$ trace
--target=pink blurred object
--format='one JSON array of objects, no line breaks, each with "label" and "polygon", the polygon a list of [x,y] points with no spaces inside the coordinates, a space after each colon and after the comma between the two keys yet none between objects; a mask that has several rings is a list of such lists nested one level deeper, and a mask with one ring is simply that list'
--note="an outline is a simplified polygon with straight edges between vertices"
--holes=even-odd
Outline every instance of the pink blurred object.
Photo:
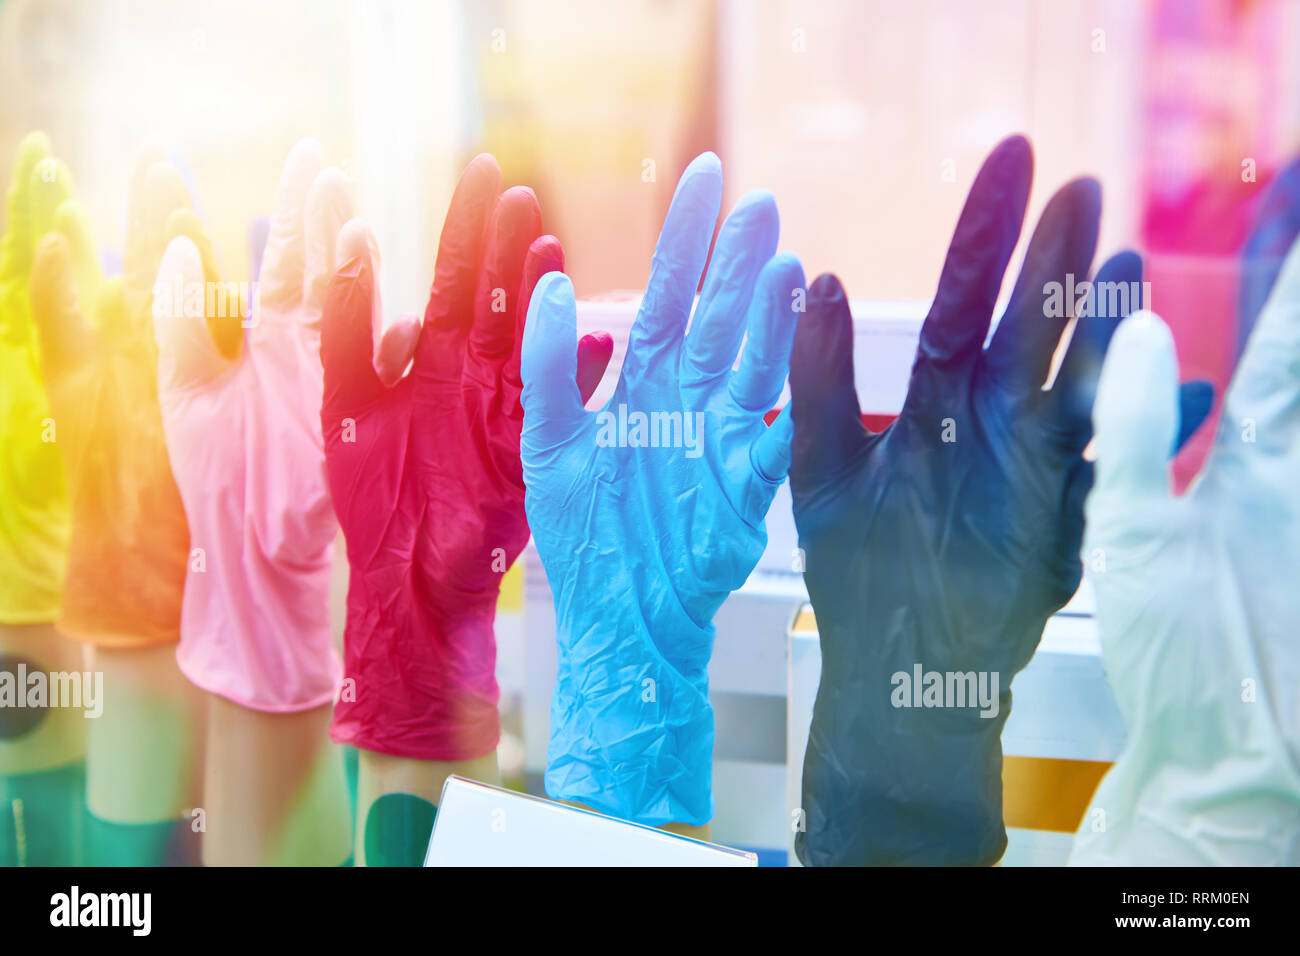
[{"label": "pink blurred object", "polygon": [[1163,317],[1173,332],[1183,379],[1206,378],[1215,385],[1217,400],[1210,419],[1174,459],[1175,486],[1181,491],[1201,467],[1213,439],[1222,398],[1235,364],[1240,256],[1260,199],[1285,147],[1271,122],[1278,85],[1282,80],[1281,45],[1284,41],[1282,4],[1273,0],[1158,0],[1149,11],[1141,123],[1141,240],[1152,301],[1145,304]]}]

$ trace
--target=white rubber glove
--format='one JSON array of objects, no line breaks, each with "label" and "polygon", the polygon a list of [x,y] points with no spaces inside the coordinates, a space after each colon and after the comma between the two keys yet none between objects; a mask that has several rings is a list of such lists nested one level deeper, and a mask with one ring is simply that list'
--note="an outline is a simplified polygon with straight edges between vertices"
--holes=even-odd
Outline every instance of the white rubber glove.
[{"label": "white rubber glove", "polygon": [[1177,363],[1169,328],[1151,312],[1136,313],[1119,327],[1104,362],[1094,413],[1097,455],[1096,483],[1087,502],[1084,559],[1093,572],[1105,668],[1129,732],[1125,748],[1098,788],[1076,837],[1070,863],[1085,865],[1300,865],[1300,442],[1300,248],[1294,245],[1235,373],[1211,457],[1195,483],[1182,498],[1171,495],[1166,458],[1178,428]]}]

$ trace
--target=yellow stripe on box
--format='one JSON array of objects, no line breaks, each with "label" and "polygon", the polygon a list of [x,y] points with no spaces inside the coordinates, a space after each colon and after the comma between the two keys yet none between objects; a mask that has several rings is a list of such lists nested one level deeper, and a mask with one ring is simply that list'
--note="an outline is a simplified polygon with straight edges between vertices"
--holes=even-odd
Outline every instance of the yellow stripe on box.
[{"label": "yellow stripe on box", "polygon": [[518,560],[503,576],[500,589],[497,610],[504,612],[523,612],[523,560]]},{"label": "yellow stripe on box", "polygon": [[1003,756],[1003,814],[1006,827],[1071,833],[1077,830],[1092,797],[1103,776],[1112,765],[1108,762],[1017,756]]}]

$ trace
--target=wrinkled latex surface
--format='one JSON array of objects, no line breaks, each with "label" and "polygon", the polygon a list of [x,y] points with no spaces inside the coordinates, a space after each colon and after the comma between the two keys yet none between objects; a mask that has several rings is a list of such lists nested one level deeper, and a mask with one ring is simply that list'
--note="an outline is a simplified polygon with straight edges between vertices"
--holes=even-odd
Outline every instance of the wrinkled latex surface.
[{"label": "wrinkled latex surface", "polygon": [[223,310],[176,299],[174,292],[215,278],[202,228],[191,218],[168,248],[158,272],[155,317],[159,357],[156,373],[168,445],[189,524],[193,552],[186,577],[178,665],[193,684],[251,709],[292,713],[332,701],[341,671],[329,628],[328,597],[336,523],[327,490],[318,415],[321,399],[320,320],[338,232],[351,213],[349,185],[341,170],[323,167],[320,145],[310,139],[296,143],[285,161],[252,314],[245,319],[230,300]]},{"label": "wrinkled latex surface", "polygon": [[49,141],[43,133],[33,131],[21,143],[7,195],[7,226],[0,248],[0,623],[13,625],[55,621],[59,613],[70,527],[66,489],[57,443],[42,440],[50,413],[42,376],[37,332],[31,320],[28,286],[34,250],[40,236],[52,226],[56,209],[70,193],[67,171],[51,154]]},{"label": "wrinkled latex surface", "polygon": [[128,217],[123,276],[105,281],[99,271],[97,256],[84,213],[70,200],[58,208],[56,229],[39,240],[30,283],[33,316],[40,331],[43,372],[72,507],[72,529],[60,629],[72,637],[107,646],[131,647],[173,642],[178,636],[188,534],[185,518],[169,465],[159,411],[151,303],[153,279],[176,216],[190,209],[190,198],[176,169],[165,161],[160,147],[147,147],[138,155],[128,187]]},{"label": "wrinkled latex surface", "polygon": [[[711,770],[714,727],[706,674],[714,637],[712,616],[728,594],[746,581],[766,543],[764,517],[790,462],[788,417],[767,428],[762,417],[780,397],[796,322],[794,291],[804,284],[799,262],[788,254],[775,256],[779,225],[772,196],[755,192],[743,197],[721,228],[689,334],[686,327],[723,195],[718,157],[706,152],[682,176],[658,242],[645,295],[630,337],[621,376],[605,412],[700,413],[704,420],[696,457],[685,447],[623,447],[601,442],[598,414],[586,412],[574,384],[575,298],[568,278],[557,272],[542,278],[534,293],[523,349],[524,419],[522,450],[529,522],[553,593],[559,647],[545,783],[548,794],[651,825],[673,821],[701,825],[712,816]],[[733,367],[745,330],[751,335],[739,368]]]},{"label": "wrinkled latex surface", "polygon": [[383,327],[378,292],[379,257],[373,237],[361,221],[349,223],[339,241],[338,269],[329,288],[324,327],[325,396],[320,415],[333,499],[347,542],[350,571],[345,638],[346,685],[330,730],[335,740],[395,756],[447,761],[477,758],[495,749],[499,735],[494,619],[500,581],[528,540],[520,461],[519,340],[528,294],[539,275],[563,265],[559,242],[541,234],[541,211],[531,190],[518,186],[501,193],[501,172],[494,158],[484,153],[469,164],[458,185],[442,231],[432,289],[423,320],[408,314]]},{"label": "wrinkled latex surface", "polygon": [[[1033,655],[1047,618],[1067,601],[1079,585],[1083,503],[1092,469],[1080,456],[1091,435],[1089,415],[1101,356],[1118,319],[1099,296],[1096,317],[1082,318],[1052,389],[1041,390],[1066,319],[1047,317],[1044,284],[1088,277],[1097,234],[1100,194],[1094,180],[1071,181],[1051,199],[1040,219],[1011,299],[987,350],[983,348],[1002,278],[1021,228],[1033,163],[1027,141],[1014,136],[997,147],[976,178],[952,240],[931,311],[925,320],[904,406],[897,421],[878,435],[864,430],[854,387],[851,316],[844,291],[835,276],[820,276],[811,287],[790,363],[794,441],[791,477],[796,522],[822,648],[822,673],[803,771],[804,830],[795,839],[804,864],[974,864],[995,862],[1004,850],[1000,733],[1010,708],[1010,683]],[[997,715],[985,718],[978,707],[895,708],[893,674],[923,671],[998,673]],[[1140,260],[1123,253],[1102,266],[1098,281],[1140,281]],[[1209,395],[1199,385],[1189,396],[1203,418]]]},{"label": "wrinkled latex surface", "polygon": [[1177,362],[1171,332],[1154,313],[1140,312],[1121,325],[1103,368],[1097,400],[1097,483],[1089,497],[1084,554],[1104,556],[1105,571],[1093,575],[1104,665],[1127,730],[1126,746],[1097,789],[1076,837],[1071,864],[1174,865],[1300,865],[1300,645],[1296,644],[1300,599],[1294,575],[1300,558],[1300,246],[1293,246],[1244,352],[1225,400],[1225,411],[1208,462],[1184,496],[1173,497],[1163,461],[1151,451],[1167,441],[1179,423],[1175,392]]}]

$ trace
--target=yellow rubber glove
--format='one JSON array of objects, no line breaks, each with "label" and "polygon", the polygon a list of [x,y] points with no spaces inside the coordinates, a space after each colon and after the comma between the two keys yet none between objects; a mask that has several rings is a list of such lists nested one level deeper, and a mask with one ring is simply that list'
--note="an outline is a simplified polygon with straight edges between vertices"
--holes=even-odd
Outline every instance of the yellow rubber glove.
[{"label": "yellow rubber glove", "polygon": [[72,503],[73,524],[60,630],[74,638],[109,647],[141,647],[177,641],[189,543],[188,529],[165,446],[157,394],[157,356],[151,313],[154,280],[163,251],[173,235],[197,233],[200,247],[206,249],[180,173],[164,160],[161,149],[149,148],[139,155],[129,185],[124,275],[104,282],[99,272],[84,215],[72,200],[64,203],[56,213],[56,228],[37,243],[30,285],[32,313],[39,332],[44,377]]},{"label": "yellow rubber glove", "polygon": [[21,143],[7,197],[7,227],[0,250],[0,624],[21,625],[55,621],[59,614],[69,532],[68,504],[63,473],[43,383],[37,335],[31,320],[28,285],[36,241],[53,223],[56,210],[70,193],[70,178],[65,167],[52,156],[49,141],[43,132],[32,132]]}]

